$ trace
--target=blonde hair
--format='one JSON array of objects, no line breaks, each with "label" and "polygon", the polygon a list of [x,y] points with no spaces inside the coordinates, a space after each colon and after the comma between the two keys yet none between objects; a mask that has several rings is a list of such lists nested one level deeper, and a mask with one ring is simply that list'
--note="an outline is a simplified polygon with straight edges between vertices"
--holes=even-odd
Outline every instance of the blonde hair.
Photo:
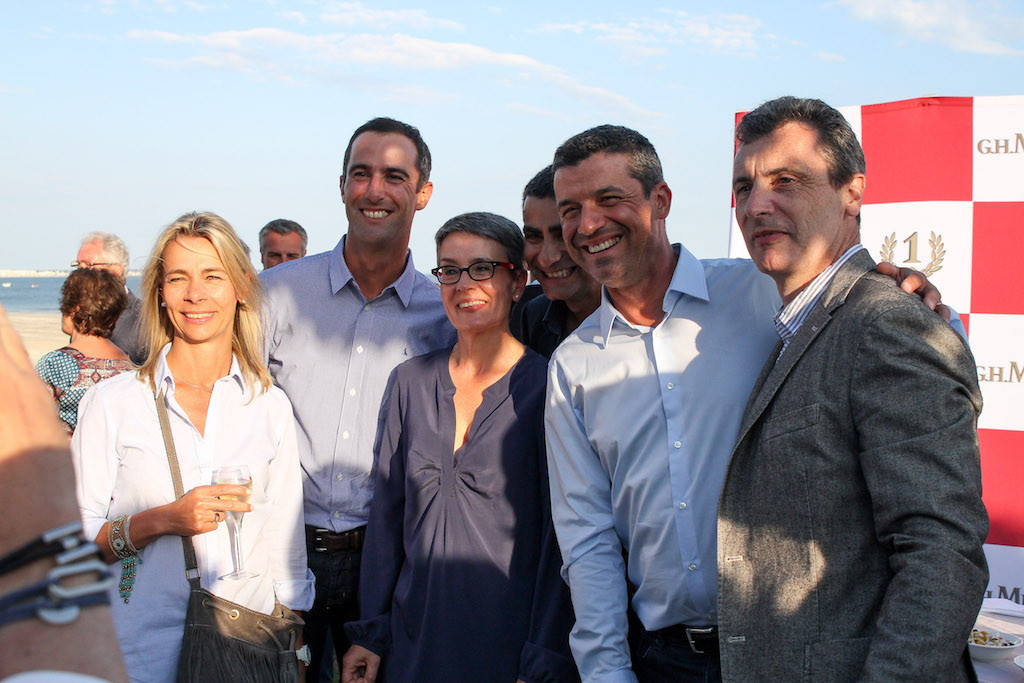
[{"label": "blonde hair", "polygon": [[232,351],[243,373],[254,387],[257,383],[261,385],[260,394],[272,385],[272,379],[262,359],[263,322],[262,315],[262,287],[248,256],[246,247],[229,223],[216,214],[207,212],[193,212],[181,216],[161,232],[144,269],[141,286],[142,301],[141,334],[148,350],[148,357],[139,370],[139,378],[146,378],[155,386],[155,375],[162,347],[173,339],[174,329],[165,311],[161,306],[161,290],[165,273],[163,255],[168,244],[182,237],[199,237],[209,241],[217,253],[240,302],[236,307],[232,335]]}]

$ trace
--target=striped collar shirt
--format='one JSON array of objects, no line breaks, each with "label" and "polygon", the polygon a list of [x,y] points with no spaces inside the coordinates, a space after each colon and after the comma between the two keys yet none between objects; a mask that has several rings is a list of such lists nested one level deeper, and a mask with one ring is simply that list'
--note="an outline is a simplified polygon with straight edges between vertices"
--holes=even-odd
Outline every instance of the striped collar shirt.
[{"label": "striped collar shirt", "polygon": [[783,342],[783,347],[779,355],[785,350],[815,306],[826,288],[843,264],[855,254],[864,248],[860,243],[849,249],[821,273],[809,284],[788,304],[784,304],[774,319],[776,329]]}]

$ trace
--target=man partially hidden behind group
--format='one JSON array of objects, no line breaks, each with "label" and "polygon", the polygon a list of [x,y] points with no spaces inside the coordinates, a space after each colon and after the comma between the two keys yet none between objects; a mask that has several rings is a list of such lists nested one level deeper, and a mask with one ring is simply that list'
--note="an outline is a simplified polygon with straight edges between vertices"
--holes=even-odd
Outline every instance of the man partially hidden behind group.
[{"label": "man partially hidden behind group", "polygon": [[[605,287],[599,308],[555,350],[550,363],[546,427],[554,519],[576,615],[571,644],[583,681],[737,680],[958,679],[970,670],[962,655],[987,577],[981,547],[987,524],[981,498],[975,422],[980,403],[969,351],[940,317],[877,276],[865,252],[851,258],[780,358],[775,316],[783,297],[795,295],[858,240],[853,231],[863,188],[863,162],[847,177],[829,175],[832,154],[824,140],[785,141],[777,159],[742,134],[736,204],[740,219],[758,264],[787,284],[779,289],[748,260],[702,261],[668,240],[666,227],[672,196],[654,148],[644,136],[625,127],[600,126],[570,138],[554,153],[554,186],[565,245],[572,259]],[[767,358],[780,360],[744,418],[744,405]],[[743,440],[728,468],[741,423]],[[790,308],[778,316],[792,329]],[[627,628],[627,606],[638,617]]]},{"label": "man partially hidden behind group", "polygon": [[82,238],[80,249],[72,266],[76,268],[98,268],[108,271],[116,277],[124,288],[128,300],[125,308],[118,319],[110,340],[127,355],[137,366],[146,360],[146,354],[140,339],[138,322],[141,311],[141,300],[125,286],[129,260],[129,252],[124,242],[118,236],[105,232],[95,231],[87,234]]},{"label": "man partially hidden behind group", "polygon": [[299,259],[306,255],[308,238],[305,229],[298,223],[291,220],[279,218],[268,222],[260,231],[258,237],[262,267],[266,270],[283,263]]},{"label": "man partially hidden behind group", "polygon": [[571,259],[564,241],[554,191],[554,174],[551,166],[547,166],[533,177],[523,190],[523,230],[525,242],[524,257],[531,274],[542,287],[543,295],[536,297],[523,307],[516,328],[523,343],[549,359],[556,347],[599,306],[602,286]]}]

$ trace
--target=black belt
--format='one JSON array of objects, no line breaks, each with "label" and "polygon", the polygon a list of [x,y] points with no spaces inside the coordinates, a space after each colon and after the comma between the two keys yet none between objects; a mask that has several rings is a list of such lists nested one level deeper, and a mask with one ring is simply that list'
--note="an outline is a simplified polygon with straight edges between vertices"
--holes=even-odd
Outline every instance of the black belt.
[{"label": "black belt", "polygon": [[694,627],[678,624],[651,633],[654,635],[660,637],[667,642],[671,642],[688,645],[694,653],[709,656],[717,656],[719,652],[718,630],[717,626]]},{"label": "black belt", "polygon": [[342,551],[356,551],[361,550],[365,536],[366,525],[344,532],[333,532],[327,529],[318,528],[306,525],[305,529],[307,542],[307,546],[316,552],[325,552],[332,553]]}]

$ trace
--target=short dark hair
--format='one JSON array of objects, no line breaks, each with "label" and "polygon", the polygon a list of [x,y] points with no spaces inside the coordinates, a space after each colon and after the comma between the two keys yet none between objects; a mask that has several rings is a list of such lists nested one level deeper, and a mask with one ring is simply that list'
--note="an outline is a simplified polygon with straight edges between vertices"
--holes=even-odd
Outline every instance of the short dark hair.
[{"label": "short dark hair", "polygon": [[554,186],[554,171],[552,166],[549,165],[540,171],[528,182],[523,191],[522,197],[523,203],[530,197],[541,199],[555,199]]},{"label": "short dark hair", "polygon": [[628,167],[630,175],[641,183],[645,197],[649,197],[654,187],[664,180],[661,163],[654,147],[646,137],[630,128],[605,124],[595,127],[569,138],[556,150],[552,166],[554,172],[565,166],[575,166],[586,159],[598,153],[614,154],[625,154],[628,159]]},{"label": "short dark hair", "polygon": [[429,149],[417,128],[408,124],[386,117],[377,117],[361,125],[351,136],[344,154],[342,176],[346,175],[353,145],[357,137],[362,134],[368,132],[383,134],[393,133],[405,136],[413,143],[417,153],[416,166],[419,176],[417,183],[417,191],[429,180],[431,169],[431,157]]},{"label": "short dark hair", "polygon": [[855,174],[866,172],[866,166],[862,148],[849,122],[839,111],[818,99],[784,96],[766,102],[744,115],[737,126],[735,136],[738,143],[751,143],[762,137],[770,134],[786,123],[795,122],[804,124],[816,130],[819,150],[828,167],[829,181],[833,188],[837,189],[849,182]]},{"label": "short dark hair", "polygon": [[308,239],[307,234],[303,227],[296,222],[288,219],[279,218],[269,222],[260,230],[258,238],[260,253],[264,252],[266,238],[271,231],[276,234],[283,235],[294,233],[299,234],[302,240],[303,251],[307,248]]},{"label": "short dark hair", "polygon": [[435,243],[439,249],[444,239],[454,232],[463,232],[494,240],[503,247],[508,262],[515,264],[517,268],[522,268],[524,264],[524,238],[517,224],[502,216],[487,212],[470,212],[453,217],[444,223],[435,235]]},{"label": "short dark hair", "polygon": [[79,333],[109,339],[119,317],[127,305],[128,301],[124,285],[116,276],[106,270],[81,268],[72,271],[62,285],[60,310],[63,316],[71,316],[72,323]]}]

